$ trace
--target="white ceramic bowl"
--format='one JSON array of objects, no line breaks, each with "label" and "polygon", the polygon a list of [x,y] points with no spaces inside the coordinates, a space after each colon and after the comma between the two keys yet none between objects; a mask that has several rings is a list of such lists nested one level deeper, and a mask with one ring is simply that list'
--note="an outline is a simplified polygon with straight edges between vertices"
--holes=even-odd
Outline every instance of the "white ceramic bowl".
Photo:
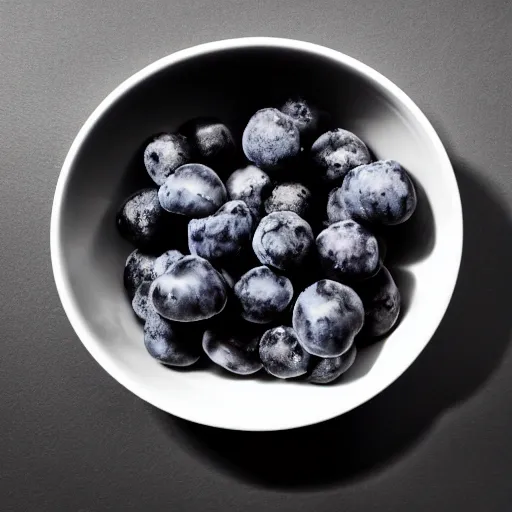
[{"label": "white ceramic bowl", "polygon": [[[206,425],[241,430],[276,430],[302,426],[330,419],[363,404],[387,387],[407,369],[430,340],[445,313],[456,282],[462,250],[462,216],[460,198],[452,167],[440,140],[423,113],[396,85],[366,65],[334,50],[304,42],[270,38],[244,38],[205,44],[174,53],[144,68],[116,88],[90,116],[75,139],[65,161],[56,188],[51,221],[51,256],[57,288],[67,315],[78,336],[97,362],[128,390],[157,407],[182,418]],[[332,112],[338,125],[354,132],[364,139],[377,158],[392,158],[401,162],[415,179],[419,192],[419,208],[412,220],[397,231],[410,242],[395,255],[395,275],[402,289],[404,305],[400,324],[386,340],[361,351],[353,368],[337,384],[322,386],[255,378],[233,378],[225,373],[209,370],[173,371],[158,364],[145,352],[141,330],[123,290],[122,271],[127,254],[133,249],[117,235],[113,216],[122,199],[146,180],[142,162],[135,157],[142,142],[153,133],[173,129],[195,115],[216,115],[239,132],[250,115],[258,108],[274,105],[276,101],[296,92]]]}]

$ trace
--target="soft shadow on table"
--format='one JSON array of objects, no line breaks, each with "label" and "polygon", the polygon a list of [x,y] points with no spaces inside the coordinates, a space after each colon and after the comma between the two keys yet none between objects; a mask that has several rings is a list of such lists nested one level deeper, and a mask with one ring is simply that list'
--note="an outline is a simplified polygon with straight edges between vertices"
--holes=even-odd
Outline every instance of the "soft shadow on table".
[{"label": "soft shadow on table", "polygon": [[229,431],[201,426],[180,420],[155,409],[150,409],[168,434],[198,458],[235,478],[261,487],[297,491],[318,490],[360,479],[391,463],[419,442],[444,411],[476,393],[499,365],[508,343],[512,320],[510,313],[509,289],[512,276],[512,231],[507,212],[491,194],[474,169],[452,156],[462,198],[464,217],[464,249],[460,275],[452,301],[441,325],[426,349],[406,373],[386,390],[366,404],[343,416],[318,425],[284,432],[256,433]]}]

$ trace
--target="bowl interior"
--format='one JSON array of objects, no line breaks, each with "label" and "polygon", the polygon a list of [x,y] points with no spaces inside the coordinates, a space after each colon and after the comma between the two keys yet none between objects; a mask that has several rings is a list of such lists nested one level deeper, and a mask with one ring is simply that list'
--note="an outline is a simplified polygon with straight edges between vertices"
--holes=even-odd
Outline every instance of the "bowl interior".
[{"label": "bowl interior", "polygon": [[[429,124],[397,88],[337,53],[323,55],[320,49],[249,45],[236,48],[228,46],[211,51],[199,51],[191,57],[166,61],[139,77],[121,94],[115,95],[100,107],[100,114],[68,156],[56,201],[52,228],[55,232],[52,248],[56,278],[63,303],[77,333],[91,353],[106,370],[130,390],[156,406],[184,418],[214,426],[253,430],[281,429],[314,423],[343,413],[371,398],[402,373],[426,345],[443,315],[453,289],[460,257],[461,219],[457,188],[447,156]],[[114,219],[119,203],[131,192],[150,183],[140,157],[140,146],[150,134],[176,129],[181,123],[196,115],[216,115],[232,127],[238,139],[249,116],[259,108],[279,105],[284,99],[297,93],[333,114],[335,124],[357,133],[369,146],[376,158],[392,158],[401,162],[414,178],[419,190],[419,208],[409,223],[394,230],[391,238],[399,241],[389,253],[404,302],[400,323],[387,340],[362,350],[353,368],[338,383],[324,387],[252,377],[239,379],[209,368],[176,372],[159,365],[147,354],[142,341],[142,328],[133,314],[122,284],[123,265],[132,248],[117,235]]]}]

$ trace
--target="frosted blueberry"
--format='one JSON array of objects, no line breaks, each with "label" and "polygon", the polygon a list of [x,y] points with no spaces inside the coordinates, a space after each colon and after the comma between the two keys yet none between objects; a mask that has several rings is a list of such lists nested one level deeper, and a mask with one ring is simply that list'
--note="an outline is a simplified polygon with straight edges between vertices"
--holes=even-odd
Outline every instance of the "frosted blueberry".
[{"label": "frosted blueberry", "polygon": [[327,209],[327,214],[328,224],[333,224],[337,222],[350,219],[350,216],[345,207],[342,195],[342,187],[338,187],[331,190],[328,196]]},{"label": "frosted blueberry", "polygon": [[329,183],[341,182],[341,181],[348,171],[358,166],[369,163],[371,159],[369,151],[365,144],[357,136],[350,132],[340,128],[335,130],[325,133],[318,138],[311,147],[311,155],[313,162],[321,174],[323,180]]},{"label": "frosted blueberry", "polygon": [[140,249],[153,250],[162,246],[165,240],[165,236],[168,232],[170,225],[170,218],[160,204],[157,189],[147,188],[138,191],[127,198],[122,205],[117,214],[116,219],[117,228],[122,236],[128,241]]},{"label": "frosted blueberry", "polygon": [[178,132],[186,136],[191,144],[194,155],[198,161],[216,169],[219,174],[230,164],[235,152],[235,144],[234,139],[228,127],[218,119],[213,117],[200,117],[189,120],[179,128]]},{"label": "frosted blueberry", "polygon": [[251,117],[243,133],[242,142],[243,150],[248,160],[265,170],[272,170],[279,169],[300,154],[300,134],[295,122],[288,116],[273,108],[267,108],[258,111]]},{"label": "frosted blueberry", "polygon": [[352,220],[346,220],[332,224],[321,232],[316,239],[316,244],[320,262],[327,276],[332,279],[343,281],[352,281],[365,279],[371,277],[377,273],[382,264],[380,257],[378,241],[368,230]]},{"label": "frosted blueberry", "polygon": [[163,274],[175,263],[184,257],[184,256],[181,252],[177,250],[172,249],[165,252],[155,259],[154,268],[155,278]]},{"label": "frosted blueberry", "polygon": [[150,307],[150,303],[148,301],[148,295],[150,287],[152,282],[147,280],[141,283],[135,292],[132,302],[132,308],[135,313],[140,319],[145,320],[147,316],[148,312],[148,307]]},{"label": "frosted blueberry", "polygon": [[295,213],[286,211],[272,213],[263,218],[255,231],[252,244],[254,252],[262,264],[269,265],[281,270],[290,270],[299,267],[306,259],[314,244],[314,238],[312,230],[309,224]]},{"label": "frosted blueberry", "polygon": [[305,351],[299,342],[297,335],[291,327],[280,326],[269,330],[264,333],[260,341],[259,350],[260,359],[265,370],[270,374],[278,378],[284,379],[297,377],[306,374],[311,357],[309,353]]},{"label": "frosted blueberry", "polygon": [[201,353],[201,340],[203,332],[198,326],[173,322],[161,317],[156,311],[152,310],[148,312],[144,328],[144,343],[147,350],[150,355],[164,365],[183,367],[190,366],[199,360]]},{"label": "frosted blueberry", "polygon": [[241,308],[241,315],[246,321],[257,323],[269,323],[288,307],[293,297],[293,286],[289,279],[283,276],[278,276],[266,266],[261,266],[251,270],[242,276],[240,280],[234,285],[234,292]]},{"label": "frosted blueberry", "polygon": [[253,220],[250,210],[244,202],[239,200],[226,202],[214,215],[204,218],[190,220],[188,228],[188,244],[190,252],[209,260],[217,260],[235,256],[245,247],[250,245],[253,228]]},{"label": "frosted blueberry", "polygon": [[157,185],[162,185],[169,176],[174,173],[177,168],[191,161],[191,151],[189,143],[184,135],[166,134],[161,134],[153,138],[146,148],[144,154],[144,163],[147,171],[150,176]]},{"label": "frosted blueberry", "polygon": [[293,312],[293,326],[304,349],[311,354],[321,357],[337,357],[348,351],[352,345],[355,337],[363,327],[364,317],[363,303],[354,290],[340,283],[330,280],[321,280],[305,289],[299,296],[295,304]]},{"label": "frosted blueberry", "polygon": [[363,332],[366,335],[374,337],[381,336],[390,331],[397,321],[400,311],[401,303],[400,292],[387,268],[382,267],[378,274],[374,277],[360,284],[357,288],[357,292],[362,300],[365,312],[365,321]]},{"label": "frosted blueberry", "polygon": [[299,131],[301,136],[312,136],[316,131],[320,122],[320,115],[319,111],[304,100],[300,98],[295,99],[290,99],[279,109],[285,114],[292,118]]},{"label": "frosted blueberry", "polygon": [[303,185],[299,183],[294,183],[290,182],[277,185],[273,190],[269,198],[266,200],[264,205],[266,214],[269,214],[278,211],[292,211],[301,217],[306,218],[311,206],[311,192]]},{"label": "frosted blueberry", "polygon": [[312,356],[310,366],[308,372],[307,381],[316,384],[326,384],[332,382],[337,379],[351,367],[355,361],[357,353],[356,345],[353,345],[347,352],[340,356],[332,358],[320,358]]},{"label": "frosted blueberry", "polygon": [[154,268],[155,256],[141,252],[140,250],[136,249],[128,256],[125,264],[123,280],[130,299],[132,300],[138,287],[145,281],[152,281],[156,277]]},{"label": "frosted blueberry", "polygon": [[417,202],[416,192],[413,184],[407,173],[398,162],[391,160],[385,160],[376,162],[353,169],[346,175],[342,186],[345,208],[353,218],[366,222],[384,225],[394,225],[402,223],[409,219],[415,210]]},{"label": "frosted blueberry", "polygon": [[241,200],[245,202],[251,211],[256,220],[260,220],[262,212],[264,199],[270,194],[271,185],[271,181],[268,175],[260,169],[254,165],[250,165],[233,172],[226,181],[226,187],[230,200]]},{"label": "frosted blueberry", "polygon": [[249,375],[255,373],[260,370],[262,366],[258,352],[260,333],[259,331],[251,331],[244,329],[215,328],[207,330],[204,333],[202,342],[203,350],[212,361],[223,368],[233,373],[241,375]]},{"label": "frosted blueberry", "polygon": [[149,292],[149,298],[158,313],[167,319],[179,322],[190,322],[208,319],[221,312],[225,307],[227,300],[227,286],[225,280],[212,266],[208,261],[196,256],[185,256],[169,268],[168,271],[154,280]]},{"label": "frosted blueberry", "polygon": [[212,214],[226,202],[227,194],[224,185],[216,173],[212,169],[201,164],[194,163],[184,165],[177,169],[164,183],[160,188],[158,192],[160,203],[164,209],[170,212],[196,218],[205,217]]}]

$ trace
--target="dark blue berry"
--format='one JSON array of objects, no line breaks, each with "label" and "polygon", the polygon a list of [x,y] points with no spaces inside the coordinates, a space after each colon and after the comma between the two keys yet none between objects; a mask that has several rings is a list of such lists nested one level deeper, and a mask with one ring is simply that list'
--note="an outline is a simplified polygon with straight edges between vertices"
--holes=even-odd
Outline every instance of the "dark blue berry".
[{"label": "dark blue berry", "polygon": [[366,222],[383,225],[394,225],[402,223],[409,219],[415,210],[417,202],[416,192],[413,184],[407,173],[398,162],[390,160],[376,162],[351,170],[344,179],[342,187],[344,204],[351,217]]},{"label": "dark blue berry", "polygon": [[273,108],[267,108],[258,111],[250,119],[243,133],[242,146],[247,159],[264,170],[273,170],[281,168],[300,154],[300,133],[294,121],[288,116]]},{"label": "dark blue berry", "polygon": [[278,378],[284,379],[297,377],[306,374],[311,357],[309,353],[305,351],[299,342],[297,335],[291,327],[280,326],[269,330],[265,332],[260,341],[259,350],[259,356],[265,370],[270,374]]},{"label": "dark blue berry", "polygon": [[268,214],[278,211],[291,211],[303,218],[307,218],[311,205],[312,198],[311,193],[305,186],[299,183],[288,182],[277,185],[273,190],[270,196],[265,202],[265,212]]},{"label": "dark blue berry", "polygon": [[168,134],[162,134],[155,137],[147,146],[144,153],[144,163],[149,175],[158,186],[162,185],[169,176],[174,173],[177,168],[191,161],[191,151],[189,143],[184,135]]},{"label": "dark blue berry", "polygon": [[269,214],[261,220],[255,232],[252,244],[254,252],[262,264],[269,265],[281,270],[290,270],[299,267],[307,258],[314,244],[314,238],[312,230],[309,224],[295,213],[287,211],[281,211]]},{"label": "dark blue berry", "polygon": [[341,128],[325,133],[318,138],[311,147],[311,154],[312,160],[325,182],[332,183],[339,183],[347,173],[350,170],[358,166],[369,163],[371,159],[369,151],[365,144],[357,136],[350,132]]},{"label": "dark blue berry", "polygon": [[347,352],[340,356],[332,358],[321,358],[314,356],[311,359],[310,366],[308,370],[308,374],[307,381],[316,384],[327,384],[336,380],[352,366],[356,358],[357,352],[356,346],[354,344]]},{"label": "dark blue berry", "polygon": [[204,218],[190,220],[188,228],[188,244],[190,252],[209,260],[218,260],[235,256],[245,247],[249,247],[253,228],[253,219],[250,210],[243,201],[236,200],[225,203],[214,215]]},{"label": "dark blue berry", "polygon": [[158,196],[161,206],[166,210],[173,213],[195,218],[205,217],[214,213],[227,201],[227,194],[224,185],[216,173],[204,165],[195,163],[181,166],[163,183],[158,192]]},{"label": "dark blue berry", "polygon": [[341,281],[356,281],[371,277],[377,273],[382,263],[380,258],[378,241],[369,231],[353,220],[344,220],[331,225],[322,231],[315,240],[320,261],[325,273],[329,278]]},{"label": "dark blue berry", "polygon": [[261,266],[251,270],[242,276],[240,280],[235,284],[234,289],[235,296],[240,304],[242,317],[249,322],[260,323],[268,323],[272,321],[287,308],[291,301],[293,296],[293,286],[289,279],[283,276],[279,276],[267,267]]},{"label": "dark blue berry", "polygon": [[124,273],[124,285],[131,300],[132,300],[138,287],[145,281],[152,281],[156,276],[154,268],[155,256],[143,253],[136,248],[128,257],[125,264]]},{"label": "dark blue berry", "polygon": [[149,298],[158,313],[167,319],[179,322],[190,322],[208,319],[221,312],[225,307],[227,300],[227,285],[224,279],[212,266],[208,261],[196,256],[185,256],[169,268],[167,272],[155,279],[149,292]]},{"label": "dark blue berry", "polygon": [[171,218],[160,205],[157,189],[147,188],[136,192],[126,199],[117,213],[116,222],[118,230],[123,237],[138,248],[149,251],[153,251],[165,245],[170,225]]},{"label": "dark blue berry", "polygon": [[305,289],[299,296],[295,304],[293,312],[293,326],[304,349],[311,354],[321,357],[337,357],[348,351],[352,345],[355,337],[363,327],[364,317],[363,304],[357,294],[349,287],[331,280],[321,280]]},{"label": "dark blue berry", "polygon": [[241,200],[245,202],[251,211],[255,219],[259,221],[263,211],[263,205],[264,201],[270,192],[272,184],[268,175],[260,169],[254,165],[250,165],[233,172],[226,182],[227,191],[231,200]]}]

